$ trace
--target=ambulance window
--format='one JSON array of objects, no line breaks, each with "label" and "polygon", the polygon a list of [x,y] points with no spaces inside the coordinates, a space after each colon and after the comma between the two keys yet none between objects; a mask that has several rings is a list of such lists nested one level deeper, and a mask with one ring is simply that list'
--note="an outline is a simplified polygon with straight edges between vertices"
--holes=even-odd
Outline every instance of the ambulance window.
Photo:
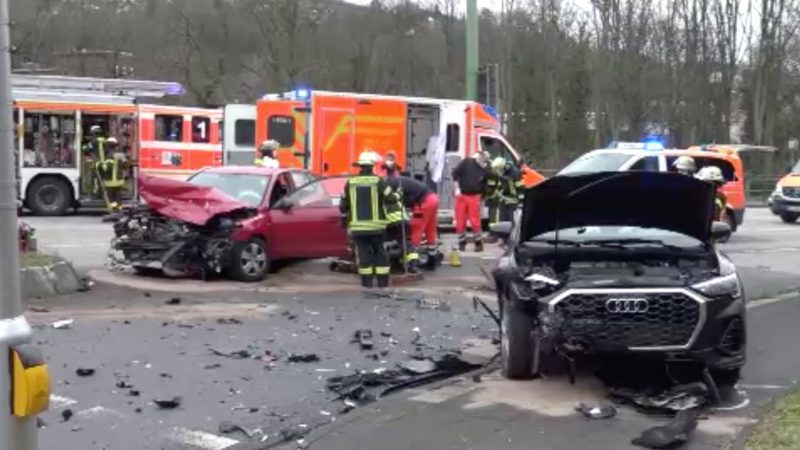
[{"label": "ambulance window", "polygon": [[255,120],[239,119],[234,122],[235,142],[235,146],[247,146],[251,147],[255,145]]},{"label": "ambulance window", "polygon": [[192,142],[197,143],[210,143],[210,119],[206,117],[192,117]]},{"label": "ambulance window", "polygon": [[483,151],[487,151],[492,159],[499,157],[503,157],[508,162],[514,162],[516,159],[506,145],[500,140],[496,138],[488,136],[480,136],[480,146]]},{"label": "ambulance window", "polygon": [[267,125],[267,135],[268,139],[273,139],[277,141],[281,144],[281,147],[291,147],[294,143],[295,126],[293,118],[289,116],[273,115],[268,118]]},{"label": "ambulance window", "polygon": [[659,172],[659,162],[657,156],[646,156],[648,157],[643,157],[638,160],[632,165],[630,166],[628,170],[633,171],[638,171]]},{"label": "ambulance window", "polygon": [[155,115],[155,136],[157,141],[182,142],[183,117],[178,115]]},{"label": "ambulance window", "polygon": [[446,152],[458,152],[460,147],[460,128],[458,124],[452,123],[447,125],[446,132]]}]

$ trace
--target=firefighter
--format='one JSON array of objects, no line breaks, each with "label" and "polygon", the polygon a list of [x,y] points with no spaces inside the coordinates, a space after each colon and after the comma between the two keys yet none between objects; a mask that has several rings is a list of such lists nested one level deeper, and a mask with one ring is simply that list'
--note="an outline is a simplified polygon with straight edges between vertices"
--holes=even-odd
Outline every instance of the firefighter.
[{"label": "firefighter", "polygon": [[260,155],[255,159],[254,164],[257,166],[269,168],[279,168],[279,163],[277,159],[275,159],[275,152],[280,146],[279,142],[273,139],[269,139],[262,142],[258,150]]},{"label": "firefighter", "polygon": [[423,237],[429,249],[435,248],[437,241],[437,215],[439,202],[438,197],[427,184],[406,176],[388,179],[389,184],[395,191],[400,193],[403,206],[412,212],[412,217],[410,229],[410,241],[413,249],[419,250],[422,245]]},{"label": "firefighter", "polygon": [[501,157],[496,157],[491,161],[490,168],[487,172],[486,181],[484,186],[484,190],[482,198],[488,209],[488,224],[491,226],[501,221],[502,194],[504,183],[502,172],[505,167],[505,159]]},{"label": "firefighter", "polygon": [[504,165],[501,180],[502,180],[500,194],[501,198],[500,215],[500,222],[512,221],[520,200],[520,195],[523,187],[521,177],[521,173],[515,165],[510,161],[506,161]]},{"label": "firefighter", "polygon": [[463,159],[455,168],[452,173],[453,179],[456,184],[455,189],[455,225],[458,236],[458,247],[460,251],[465,251],[467,243],[467,237],[466,230],[468,221],[473,234],[476,252],[480,252],[484,249],[481,236],[480,209],[481,196],[484,191],[487,175],[485,165],[487,157],[481,152],[475,152],[471,157]]},{"label": "firefighter", "polygon": [[[411,234],[409,228],[410,219],[405,206],[402,201],[398,201],[386,207],[387,215],[387,221],[386,238],[387,242],[395,241],[400,249],[399,261],[396,261],[396,264],[412,273],[417,273],[419,264],[419,255],[409,240]],[[402,185],[398,182],[396,177],[387,177],[386,180],[394,195],[399,200],[404,197]],[[384,175],[375,174],[379,176],[386,176]]]},{"label": "firefighter", "polygon": [[695,161],[692,157],[688,156],[679,156],[673,164],[673,168],[674,168],[676,172],[687,176],[693,176],[697,170]]},{"label": "firefighter", "polygon": [[387,207],[394,207],[398,201],[390,186],[373,172],[376,162],[373,152],[365,151],[359,157],[357,164],[359,168],[358,175],[347,180],[340,204],[340,210],[346,217],[346,224],[351,238],[354,242],[358,272],[364,287],[373,287],[377,281],[377,287],[387,287],[389,283],[389,261],[384,246],[387,221]]},{"label": "firefighter", "polygon": [[719,167],[713,166],[705,166],[699,170],[695,176],[699,179],[711,183],[716,188],[716,196],[714,206],[714,221],[723,221],[725,216],[727,201],[727,197],[722,191],[722,187],[725,183],[724,177]]}]

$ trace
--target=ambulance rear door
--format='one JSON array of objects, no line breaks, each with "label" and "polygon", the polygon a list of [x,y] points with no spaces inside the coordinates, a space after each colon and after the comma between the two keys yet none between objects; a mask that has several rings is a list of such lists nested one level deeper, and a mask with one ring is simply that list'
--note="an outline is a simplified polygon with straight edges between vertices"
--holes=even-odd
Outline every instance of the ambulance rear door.
[{"label": "ambulance rear door", "polygon": [[311,160],[311,155],[304,156],[306,149],[306,123],[309,119],[309,113],[304,109],[305,102],[286,99],[267,99],[258,101],[256,108],[257,119],[255,137],[256,144],[268,139],[275,139],[280,145],[276,155],[281,167],[310,168]]},{"label": "ambulance rear door", "polygon": [[224,107],[223,126],[223,165],[252,165],[255,159],[256,141],[256,106],[244,104],[229,104]]}]

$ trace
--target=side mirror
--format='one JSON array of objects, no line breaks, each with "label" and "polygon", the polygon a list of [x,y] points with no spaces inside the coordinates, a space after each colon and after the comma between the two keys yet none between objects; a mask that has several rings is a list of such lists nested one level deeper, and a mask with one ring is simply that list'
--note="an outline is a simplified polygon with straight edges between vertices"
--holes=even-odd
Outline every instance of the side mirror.
[{"label": "side mirror", "polygon": [[722,242],[727,241],[730,237],[732,233],[732,229],[727,223],[723,222],[716,221],[712,223],[711,230],[711,238],[715,241]]},{"label": "side mirror", "polygon": [[489,233],[496,238],[503,241],[508,241],[510,237],[512,229],[512,222],[499,222],[491,225]]},{"label": "side mirror", "polygon": [[280,199],[273,205],[273,209],[283,210],[286,211],[290,210],[293,206],[291,202],[286,199],[286,197]]}]

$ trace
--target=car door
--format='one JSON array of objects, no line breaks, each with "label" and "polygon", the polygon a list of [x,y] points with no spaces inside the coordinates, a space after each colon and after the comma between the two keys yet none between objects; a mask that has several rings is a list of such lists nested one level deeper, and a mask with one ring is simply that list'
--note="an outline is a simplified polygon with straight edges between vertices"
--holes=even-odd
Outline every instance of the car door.
[{"label": "car door", "polygon": [[315,180],[301,186],[270,210],[271,222],[271,235],[273,240],[287,242],[281,246],[286,250],[286,258],[340,257],[347,255],[347,235],[341,224],[339,209],[339,194],[334,186],[339,185],[331,180]]}]

